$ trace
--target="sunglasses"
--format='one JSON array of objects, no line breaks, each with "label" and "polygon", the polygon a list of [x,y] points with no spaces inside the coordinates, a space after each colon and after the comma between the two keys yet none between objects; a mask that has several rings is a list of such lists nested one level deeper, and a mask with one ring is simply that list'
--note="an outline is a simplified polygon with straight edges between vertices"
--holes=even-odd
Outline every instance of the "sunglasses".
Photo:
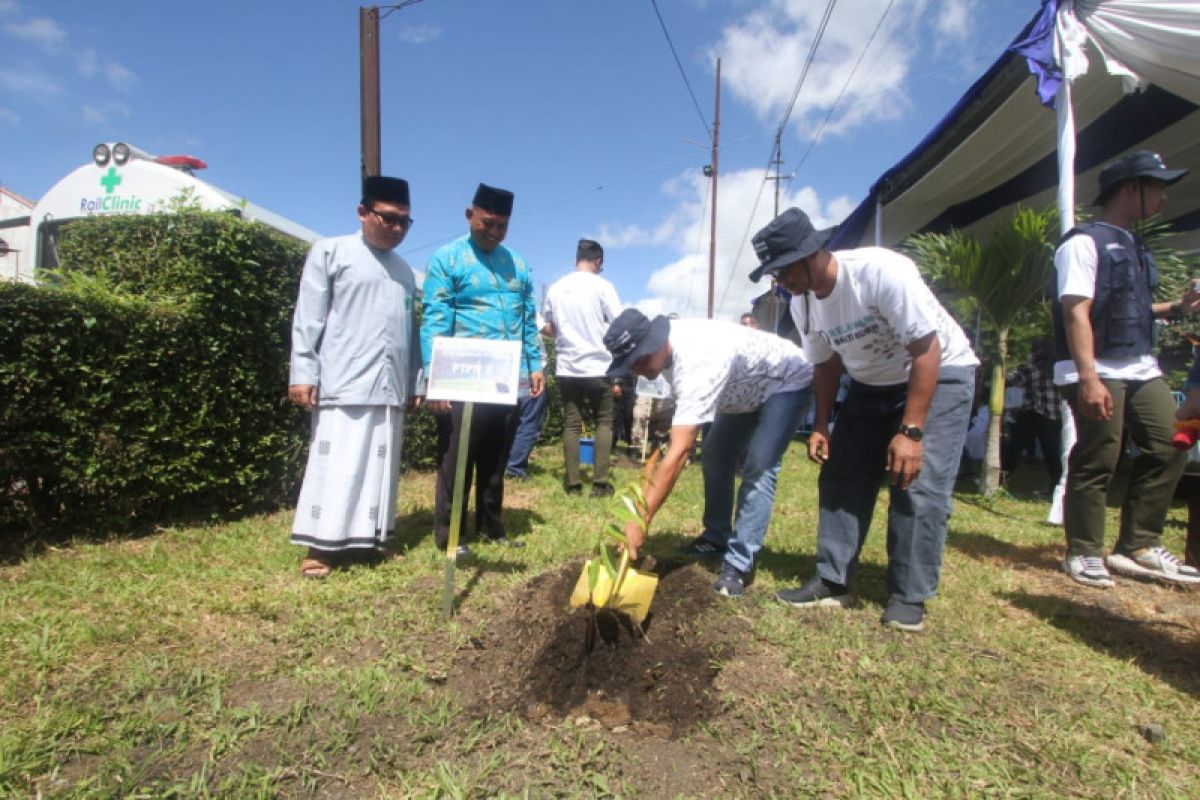
[{"label": "sunglasses", "polygon": [[373,214],[387,227],[408,229],[413,225],[415,221],[411,216],[407,216],[389,213],[380,212],[372,208],[369,212]]}]

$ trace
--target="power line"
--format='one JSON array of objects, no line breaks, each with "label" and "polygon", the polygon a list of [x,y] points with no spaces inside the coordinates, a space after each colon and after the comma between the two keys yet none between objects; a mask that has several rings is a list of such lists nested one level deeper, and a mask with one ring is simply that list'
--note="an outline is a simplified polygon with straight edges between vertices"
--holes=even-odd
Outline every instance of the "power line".
[{"label": "power line", "polygon": [[838,95],[821,124],[811,138],[808,146],[796,165],[795,170],[799,169],[809,155],[842,99],[882,26],[895,0],[890,0],[862,51],[853,68],[842,87]]},{"label": "power line", "polygon": [[712,135],[709,125],[702,111],[679,58],[669,32],[655,0],[650,0],[670,49],[694,106],[710,139]]},{"label": "power line", "polygon": [[779,132],[783,130],[787,125],[820,43],[837,0],[829,0],[803,67],[793,92],[786,112],[778,127]]}]

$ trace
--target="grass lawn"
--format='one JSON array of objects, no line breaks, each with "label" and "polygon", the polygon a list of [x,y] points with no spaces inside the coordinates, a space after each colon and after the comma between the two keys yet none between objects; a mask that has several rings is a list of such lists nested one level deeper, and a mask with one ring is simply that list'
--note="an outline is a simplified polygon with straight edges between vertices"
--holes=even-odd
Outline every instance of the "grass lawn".
[{"label": "grass lawn", "polygon": [[[815,547],[816,471],[796,445],[786,459],[767,547],[747,597],[735,601],[708,597],[709,575],[679,570],[692,584],[663,582],[654,605],[662,621],[687,585],[700,585],[706,607],[648,629],[649,641],[700,656],[698,677],[679,687],[672,664],[652,664],[654,696],[634,697],[627,708],[601,696],[581,705],[523,702],[561,667],[544,656],[548,632],[569,616],[563,587],[605,516],[607,501],[564,496],[558,481],[559,450],[539,449],[532,480],[509,484],[505,519],[526,549],[481,545],[457,575],[458,614],[449,625],[441,621],[443,558],[432,546],[432,475],[403,477],[395,555],[379,563],[350,566],[319,582],[298,577],[299,549],[287,544],[291,514],[34,550],[0,568],[0,797],[909,797],[1034,797],[1155,798],[1200,796],[1200,591],[1121,580],[1109,592],[1077,586],[1061,575],[1062,530],[1044,525],[1045,502],[1004,496],[989,504],[966,492],[955,499],[939,598],[930,603],[925,634],[909,635],[882,629],[885,492],[859,570],[855,608],[804,613],[774,601],[774,591],[811,575]],[[701,479],[690,467],[656,523],[648,552],[663,558],[700,528]],[[661,724],[637,713],[663,701],[694,711],[686,724]],[[1184,508],[1173,509],[1165,541],[1176,553],[1182,550]],[[1031,464],[1020,473],[1032,484],[1041,469]]]}]

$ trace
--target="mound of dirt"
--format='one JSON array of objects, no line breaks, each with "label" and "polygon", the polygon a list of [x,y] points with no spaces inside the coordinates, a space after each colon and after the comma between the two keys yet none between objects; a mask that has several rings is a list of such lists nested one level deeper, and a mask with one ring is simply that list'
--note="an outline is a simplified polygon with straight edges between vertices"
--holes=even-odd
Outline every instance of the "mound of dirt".
[{"label": "mound of dirt", "polygon": [[448,680],[468,709],[476,713],[516,711],[529,720],[553,722],[570,719],[583,724],[592,719],[605,726],[663,736],[677,736],[714,715],[719,705],[711,690],[722,664],[733,651],[727,625],[705,625],[705,613],[713,603],[712,575],[697,566],[660,563],[653,569],[660,577],[651,612],[642,627],[621,613],[568,608],[568,599],[582,567],[578,561],[535,578],[518,592],[504,618],[489,620],[484,631],[456,655]]}]

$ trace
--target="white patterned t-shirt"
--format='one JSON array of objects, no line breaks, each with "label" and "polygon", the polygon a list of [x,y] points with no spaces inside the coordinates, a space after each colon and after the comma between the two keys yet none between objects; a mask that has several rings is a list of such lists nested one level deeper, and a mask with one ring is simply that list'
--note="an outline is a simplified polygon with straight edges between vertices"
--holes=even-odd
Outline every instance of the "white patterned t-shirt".
[{"label": "white patterned t-shirt", "polygon": [[814,293],[793,296],[790,308],[808,356],[815,365],[824,362],[837,353],[851,378],[863,384],[878,386],[907,384],[911,357],[906,346],[935,331],[941,348],[941,366],[977,366],[979,362],[962,330],[929,289],[912,260],[886,248],[866,247],[834,252],[838,269],[835,286],[827,298],[818,299]]},{"label": "white patterned t-shirt", "polygon": [[717,413],[744,413],[756,410],[771,396],[780,391],[803,389],[812,383],[812,366],[801,349],[777,335],[728,322],[703,319],[675,319],[670,322],[669,340],[672,351],[671,365],[664,373],[676,402],[673,425],[700,425],[713,421]]}]

